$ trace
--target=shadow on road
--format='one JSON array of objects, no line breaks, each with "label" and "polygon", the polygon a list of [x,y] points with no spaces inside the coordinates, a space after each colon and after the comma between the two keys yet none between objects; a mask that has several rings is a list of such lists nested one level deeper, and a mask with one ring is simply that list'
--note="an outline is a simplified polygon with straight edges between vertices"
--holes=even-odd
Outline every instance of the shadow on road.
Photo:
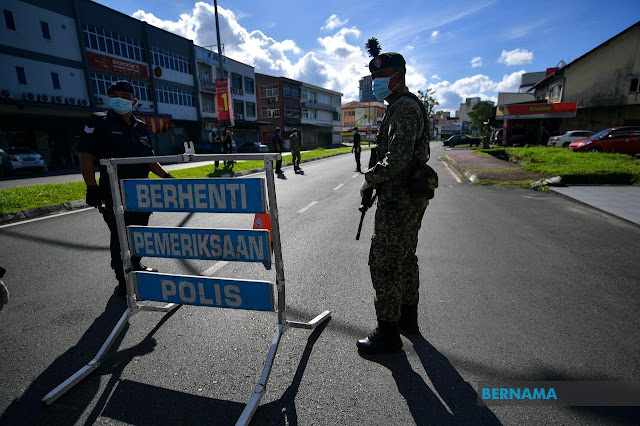
[{"label": "shadow on road", "polygon": [[501,425],[501,421],[486,407],[477,405],[477,394],[472,386],[463,379],[446,357],[439,352],[420,334],[411,338],[414,348],[435,390],[442,400],[442,402],[420,375],[412,369],[405,352],[401,351],[396,353],[371,356],[366,356],[365,359],[378,363],[390,370],[400,393],[406,399],[411,415],[417,425],[450,424]]},{"label": "shadow on road", "polygon": [[76,424],[100,389],[101,375],[111,375],[104,391],[95,407],[89,415],[87,424],[94,424],[126,365],[135,357],[153,352],[156,345],[153,335],[171,316],[175,310],[164,316],[142,342],[131,348],[113,354],[120,345],[128,329],[127,324],[114,343],[109,354],[95,371],[49,406],[41,402],[42,397],[90,361],[96,354],[126,309],[123,299],[114,295],[109,300],[104,311],[87,330],[76,344],[59,357],[33,381],[21,397],[14,400],[0,416],[0,424]]}]

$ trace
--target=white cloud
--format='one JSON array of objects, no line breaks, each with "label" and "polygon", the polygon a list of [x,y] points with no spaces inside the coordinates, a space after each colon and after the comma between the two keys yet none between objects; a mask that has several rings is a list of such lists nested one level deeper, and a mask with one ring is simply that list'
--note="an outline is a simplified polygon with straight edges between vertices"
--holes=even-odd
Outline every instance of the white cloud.
[{"label": "white cloud", "polygon": [[430,84],[428,87],[436,90],[434,97],[440,102],[438,109],[453,111],[459,109],[459,104],[469,97],[479,97],[484,100],[488,100],[497,101],[497,92],[512,92],[517,91],[521,80],[521,76],[526,70],[521,70],[510,74],[504,75],[501,81],[494,81],[488,76],[481,74],[477,74],[473,76],[459,79],[452,83],[446,80]]},{"label": "white cloud", "polygon": [[[238,23],[238,19],[234,12],[219,6],[218,10],[220,24],[221,40],[224,44],[226,55],[236,60],[255,66],[256,72],[287,77],[341,92],[345,101],[357,99],[359,90],[358,80],[369,72],[367,66],[370,60],[364,51],[364,42],[361,38],[361,32],[355,27],[343,27],[331,35],[317,38],[318,45],[310,51],[304,51],[299,48],[295,40],[277,40],[258,30],[250,31]],[[210,23],[215,22],[213,5],[200,1],[195,3],[191,12],[181,14],[175,21],[159,19],[152,13],[139,10],[132,15],[136,18],[193,40],[199,46],[216,45],[216,27]],[[409,64],[406,78],[407,84],[411,90],[424,89],[427,79]],[[325,26],[328,30],[330,25],[344,25],[348,20],[340,21],[337,16],[331,15]]]},{"label": "white cloud", "polygon": [[405,50],[410,51],[414,49],[415,47],[412,45],[407,45],[405,48]]},{"label": "white cloud", "polygon": [[336,14],[332,14],[326,21],[324,26],[320,28],[323,30],[329,30],[329,31],[343,26],[348,23],[349,19],[341,20],[339,18]]},{"label": "white cloud", "polygon": [[439,34],[439,30],[435,30],[431,33],[431,37],[434,38],[438,36]]},{"label": "white cloud", "polygon": [[503,50],[499,59],[498,58],[498,62],[505,64],[508,66],[527,64],[531,63],[534,58],[534,53],[525,49],[520,49],[518,48],[510,51]]},{"label": "white cloud", "polygon": [[474,68],[483,66],[483,62],[482,57],[473,57],[471,61],[471,66]]},{"label": "white cloud", "polygon": [[431,80],[435,80],[437,81],[441,80],[441,77],[437,74],[435,74],[431,76]]}]

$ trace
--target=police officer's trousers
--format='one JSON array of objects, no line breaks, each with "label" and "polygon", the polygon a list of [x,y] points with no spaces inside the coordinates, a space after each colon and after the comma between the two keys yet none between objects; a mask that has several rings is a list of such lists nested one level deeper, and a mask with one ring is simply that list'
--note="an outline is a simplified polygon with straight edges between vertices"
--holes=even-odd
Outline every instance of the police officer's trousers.
[{"label": "police officer's trousers", "polygon": [[370,271],[375,294],[374,302],[378,321],[398,322],[402,304],[411,305],[417,305],[419,298],[419,288],[420,284],[418,262],[416,251],[421,222],[429,202],[426,198],[414,199],[409,197],[398,200],[391,200],[379,199],[376,211],[374,230],[369,258]]},{"label": "police officer's trousers", "polygon": [[361,150],[362,149],[358,148],[354,150],[356,165],[356,169],[357,171],[361,171],[361,159],[360,161],[361,155]]},{"label": "police officer's trousers", "polygon": [[292,163],[296,169],[299,165],[301,160],[301,156],[300,149],[293,149],[291,150],[292,156]]},{"label": "police officer's trousers", "polygon": [[[111,266],[114,271],[118,281],[124,280],[123,265],[121,255],[121,250],[118,235],[116,219],[112,208],[106,207],[102,212],[104,220],[108,226],[110,231],[110,240]],[[151,213],[143,212],[125,212],[124,220],[127,226],[133,225],[146,226],[148,225]],[[135,268],[139,267],[141,258],[136,256],[132,256],[132,266]]]}]

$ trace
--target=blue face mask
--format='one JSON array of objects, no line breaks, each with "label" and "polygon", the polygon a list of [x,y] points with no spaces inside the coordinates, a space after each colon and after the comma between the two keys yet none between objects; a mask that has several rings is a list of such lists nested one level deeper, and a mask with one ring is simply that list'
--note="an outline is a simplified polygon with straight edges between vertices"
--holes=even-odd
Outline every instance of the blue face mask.
[{"label": "blue face mask", "polygon": [[388,96],[392,94],[392,92],[389,88],[390,77],[377,77],[373,82],[372,87],[373,95],[382,103]]},{"label": "blue face mask", "polygon": [[132,101],[117,97],[109,98],[110,108],[114,110],[118,114],[122,115],[132,111]]}]

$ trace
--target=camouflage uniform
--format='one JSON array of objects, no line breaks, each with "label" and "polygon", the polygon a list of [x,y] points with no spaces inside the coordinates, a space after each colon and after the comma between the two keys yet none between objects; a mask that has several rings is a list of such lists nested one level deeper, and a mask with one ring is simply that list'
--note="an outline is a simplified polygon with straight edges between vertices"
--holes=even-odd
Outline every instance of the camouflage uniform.
[{"label": "camouflage uniform", "polygon": [[292,162],[295,168],[298,168],[301,160],[300,147],[299,139],[297,135],[292,133],[290,136],[290,140],[292,157]]},{"label": "camouflage uniform", "polygon": [[364,174],[366,181],[374,187],[378,196],[378,201],[369,259],[369,263],[373,286],[376,293],[374,301],[378,321],[396,322],[400,319],[401,305],[417,305],[419,298],[419,272],[416,251],[419,230],[424,213],[429,202],[427,198],[415,198],[410,195],[407,187],[412,163],[415,157],[425,162],[428,158],[427,147],[422,143],[414,147],[423,131],[423,118],[420,106],[415,100],[405,95],[394,100],[389,106],[377,136],[378,163]]}]

